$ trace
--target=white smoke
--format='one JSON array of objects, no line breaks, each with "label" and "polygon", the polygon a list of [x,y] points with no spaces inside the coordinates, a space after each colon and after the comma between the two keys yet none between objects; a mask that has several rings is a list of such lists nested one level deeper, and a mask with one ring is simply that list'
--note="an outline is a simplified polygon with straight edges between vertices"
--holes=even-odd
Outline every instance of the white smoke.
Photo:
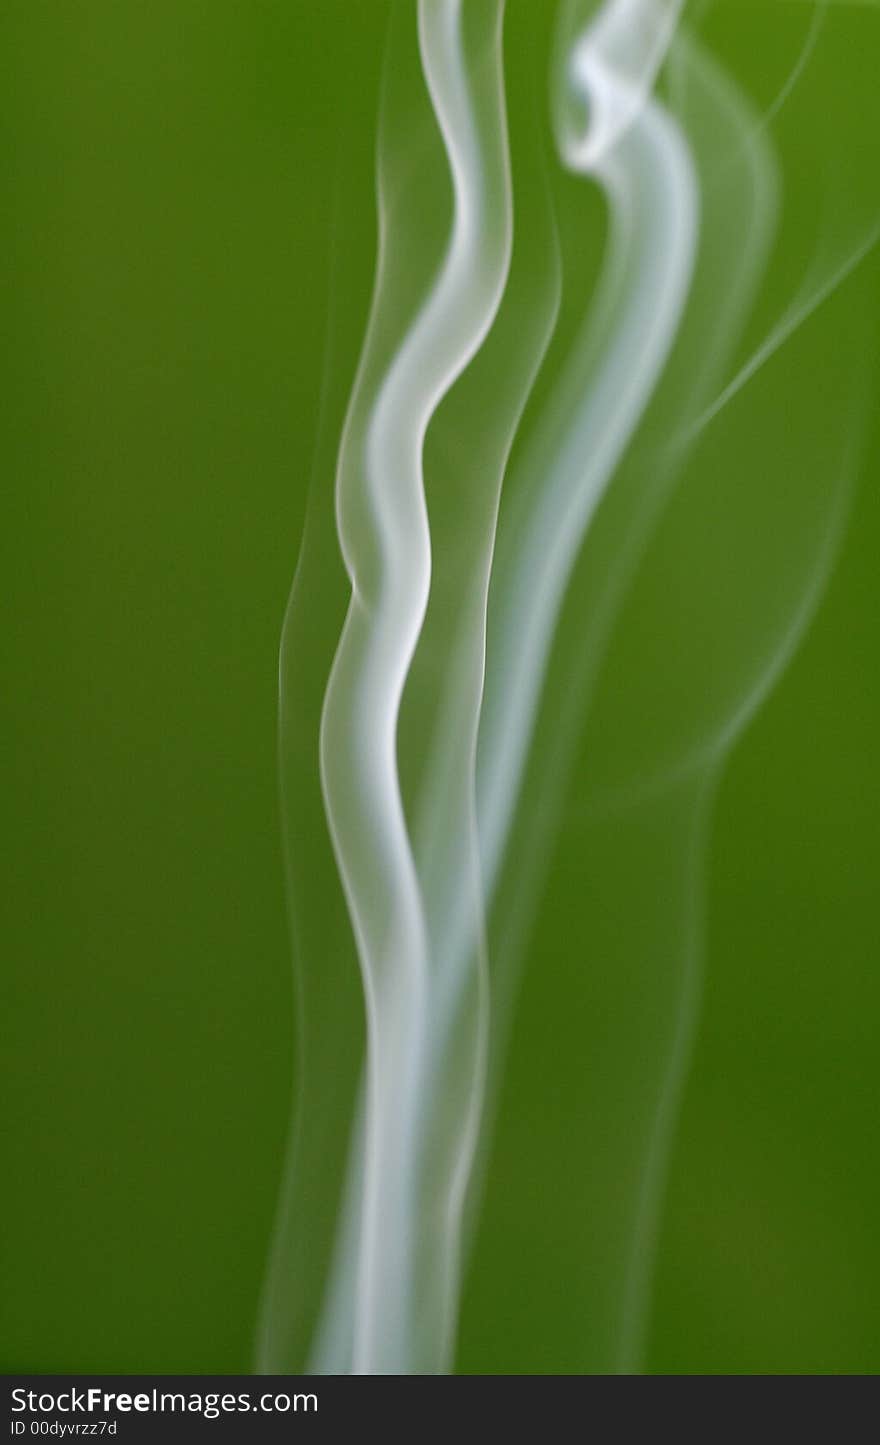
[{"label": "white smoke", "polygon": [[[550,82],[557,160],[603,202],[607,231],[601,275],[545,399],[516,440],[559,315],[562,276],[538,160],[533,159],[515,224],[502,53],[503,0],[418,0],[418,50],[423,82],[452,183],[450,233],[437,271],[415,267],[400,218],[418,198],[419,151],[386,134],[378,149],[378,259],[369,321],[340,444],[336,480],[336,524],[352,594],[326,690],[320,726],[320,765],[326,815],[358,954],[366,1008],[366,1055],[334,1255],[310,1357],[315,1370],[396,1373],[451,1368],[464,1260],[474,1223],[519,962],[575,755],[614,633],[649,544],[694,449],[799,327],[835,292],[879,238],[873,225],[806,283],[731,375],[729,365],[769,255],[778,211],[778,186],[768,131],[812,62],[825,7],[815,13],[791,70],[764,116],[756,115],[721,68],[681,31],[683,0],[573,0],[561,6]],[[699,1001],[699,889],[710,801],[722,760],[790,656],[822,594],[845,513],[833,498],[804,581],[791,589],[779,627],[746,682],[736,677],[718,715],[636,777],[596,761],[597,797],[606,814],[638,808],[687,784],[681,977],[672,989],[670,1038],[662,1040],[628,1243],[619,1269],[616,1368],[638,1367],[665,1168]],[[549,725],[542,723],[560,619],[571,598],[584,552],[591,562],[582,632],[562,666],[566,684]],[[671,100],[657,96],[666,74]],[[262,1358],[279,1359],[270,1340]]]},{"label": "white smoke", "polygon": [[[422,0],[419,6],[419,39],[425,78],[448,156],[454,191],[453,231],[441,273],[405,339],[375,383],[376,347],[389,285],[383,266],[384,201],[379,196],[380,252],[372,318],[340,452],[337,492],[340,541],[352,584],[352,600],[327,689],[321,731],[321,766],[328,816],[358,947],[366,997],[368,1038],[364,1112],[364,1142],[353,1370],[385,1373],[404,1368],[415,1333],[414,1241],[422,1077],[429,1050],[428,943],[422,902],[399,789],[397,766],[397,721],[404,686],[429,598],[431,550],[422,476],[422,446],[431,414],[484,338],[500,300],[509,263],[511,228],[500,51],[501,4],[492,5],[495,55],[494,103],[485,131],[463,51],[462,0]],[[500,215],[486,211],[489,192],[502,195]]]}]

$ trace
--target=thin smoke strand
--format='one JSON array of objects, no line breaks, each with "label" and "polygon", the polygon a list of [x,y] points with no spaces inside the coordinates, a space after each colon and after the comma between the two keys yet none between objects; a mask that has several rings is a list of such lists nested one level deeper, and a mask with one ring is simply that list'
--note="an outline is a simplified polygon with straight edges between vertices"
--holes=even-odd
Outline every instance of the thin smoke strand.
[{"label": "thin smoke strand", "polygon": [[[812,623],[828,585],[841,546],[852,497],[857,462],[850,448],[842,459],[836,498],[823,543],[800,603],[789,624],[746,696],[714,743],[701,755],[683,759],[680,776],[663,779],[665,790],[693,779],[695,793],[688,846],[691,904],[683,947],[681,992],[667,1066],[658,1096],[633,1235],[633,1245],[626,1281],[618,1372],[631,1374],[640,1368],[645,1348],[653,1267],[671,1149],[697,1030],[703,986],[706,868],[709,829],[715,800],[726,762],[737,742],[783,676]],[[633,807],[650,800],[650,792],[619,801],[623,807]]]},{"label": "thin smoke strand", "polygon": [[[329,681],[321,726],[321,769],[329,825],[350,910],[363,976],[368,1025],[363,1183],[353,1363],[356,1372],[396,1372],[407,1368],[414,1330],[413,1231],[421,1077],[427,1052],[427,940],[421,899],[400,795],[396,755],[397,720],[402,692],[427,605],[430,576],[430,543],[421,472],[422,443],[430,415],[483,339],[500,300],[510,255],[510,224],[502,229],[501,242],[489,256],[482,255],[483,168],[493,163],[508,167],[503,145],[494,155],[477,128],[462,35],[462,0],[420,0],[419,43],[425,79],[449,159],[454,191],[453,233],[440,276],[372,399],[361,395],[373,330],[383,303],[383,212],[379,196],[380,240],[374,308],[341,448],[337,486],[338,526],[344,558],[352,583],[352,600]],[[503,96],[498,92],[496,125],[504,132]],[[501,3],[491,7],[500,47]]]},{"label": "thin smoke strand", "polygon": [[[830,296],[877,243],[878,228],[871,228],[866,236],[839,265],[833,268],[810,291],[806,288],[721,394],[693,421],[688,424],[678,442],[679,447],[692,443],[703,429],[737,392],[825,299]],[[766,128],[791,95],[814,51],[827,1],[819,0],[817,11],[795,63],[768,111],[747,123],[743,120],[737,130],[738,144],[746,152],[760,143]],[[495,812],[484,804],[484,817],[490,819],[487,833],[489,844],[486,853],[491,878],[503,850],[506,831],[503,825],[497,827],[498,841],[494,841],[496,826],[492,821]],[[746,307],[731,305],[725,308],[735,328]],[[715,66],[713,84],[720,94],[722,88],[731,89]],[[700,380],[703,387],[713,372],[702,357]],[[508,678],[500,688],[505,700],[498,711],[507,711],[507,698],[503,687],[510,684]],[[587,65],[583,73],[591,79],[596,75],[595,66]],[[499,601],[497,605],[505,620],[498,624],[506,629],[509,624]],[[698,62],[703,68],[710,63],[707,56]],[[483,772],[492,772],[491,756]],[[730,94],[724,104],[738,103]],[[654,64],[659,57],[655,48],[651,53]],[[632,571],[624,566],[618,569],[623,575]],[[724,346],[715,346],[718,353],[723,356]],[[715,329],[724,332],[721,319]],[[505,796],[505,789],[498,787],[498,795]],[[609,106],[612,117],[620,112]],[[494,749],[486,745],[487,754],[494,754]],[[631,20],[635,12],[630,8],[627,12]],[[605,91],[604,85],[599,85],[600,95]],[[621,589],[619,585],[614,590],[619,597]],[[657,34],[648,27],[644,33]],[[667,29],[663,34],[667,40],[670,33]],[[535,459],[530,459],[530,466],[535,467]],[[486,793],[492,791],[486,783]]]},{"label": "thin smoke strand", "polygon": [[[843,529],[854,464],[851,445],[846,444],[840,457],[831,453],[826,490],[835,503],[822,525],[819,548],[810,558],[781,630],[766,654],[755,659],[756,679],[729,703],[729,709],[705,750],[684,755],[677,770],[653,778],[650,789],[635,788],[630,795],[615,794],[615,809],[636,809],[674,788],[690,787],[694,795],[691,820],[685,831],[691,881],[682,954],[682,985],[666,1066],[660,1083],[643,1174],[643,1185],[633,1235],[633,1249],[626,1287],[617,1368],[628,1371],[638,1368],[646,1316],[651,1267],[671,1138],[689,1060],[699,1001],[700,981],[701,851],[717,777],[732,746],[774,686],[807,630],[826,586]],[[811,314],[846,279],[877,239],[873,227],[862,242],[811,291],[806,287],[720,398],[720,404],[701,414],[707,377],[702,377],[688,409],[699,413],[696,425],[678,425],[691,444]],[[763,141],[766,127],[745,112],[739,124],[743,154]],[[513,942],[501,949],[503,966],[528,929],[519,913],[505,932]],[[860,404],[856,396],[843,421],[848,431],[859,422]],[[594,669],[593,646],[579,643],[575,657]],[[646,484],[657,456],[648,443],[644,456]],[[564,706],[578,689],[567,672]],[[582,721],[576,703],[568,725],[578,730]],[[518,831],[532,835],[531,817],[524,827],[518,819]],[[549,749],[556,769],[557,750],[555,733]],[[514,884],[510,891],[518,904],[524,890]],[[663,447],[659,463],[668,469],[671,463]],[[756,248],[758,260],[766,249],[766,239]],[[698,144],[700,130],[687,127]],[[710,377],[709,396],[718,383]],[[547,738],[541,738],[541,753],[547,748]],[[552,831],[552,818],[542,832]],[[739,253],[733,240],[735,262]],[[546,794],[540,789],[542,808]]]},{"label": "thin smoke strand", "polygon": [[[515,903],[504,923],[503,941],[492,938],[497,980],[495,1002],[496,1031],[509,1009],[506,1000],[497,998],[499,989],[512,991],[510,960],[515,958],[528,931],[527,915],[542,871],[539,860],[548,847],[560,804],[547,806],[548,796],[560,799],[566,764],[559,759],[569,755],[583,723],[584,696],[598,665],[603,633],[607,634],[626,584],[662,507],[664,488],[656,486],[658,455],[650,446],[645,452],[647,509],[639,500],[642,516],[618,559],[610,558],[612,584],[598,614],[587,619],[587,637],[579,640],[550,747],[543,739],[538,765],[557,776],[557,783],[539,788],[541,806],[517,832],[525,835],[530,860],[520,869],[519,880],[505,892]],[[700,848],[689,844],[692,905],[686,939],[683,944],[683,984],[666,1074],[662,1080],[644,1173],[644,1185],[633,1235],[631,1262],[626,1286],[618,1367],[623,1370],[637,1369],[644,1330],[652,1258],[671,1136],[687,1066],[699,999]],[[688,760],[688,768],[709,774],[697,791],[692,825],[693,837],[704,840],[716,776],[742,728],[770,690],[802,637],[823,591],[840,530],[839,518],[829,528],[828,545],[812,570],[803,603],[795,613],[776,654],[748,696],[736,710],[709,757]],[[729,240],[731,278],[716,276],[705,312],[711,316],[716,294],[727,296],[729,346],[748,313],[750,296],[763,267],[772,230],[758,214],[753,262],[742,268],[751,248]],[[687,42],[677,46],[691,68],[707,71],[707,94],[714,89],[731,116],[733,145],[718,147],[746,160],[751,151],[766,150],[767,117],[752,117],[722,73]],[[738,376],[736,385],[723,396],[719,410],[806,318],[812,309],[834,291],[874,241],[874,232],[813,291],[801,296],[753,358]],[[707,385],[711,396],[719,359],[723,362],[726,346],[709,337],[698,347],[690,409],[704,405]],[[660,472],[681,464],[682,452],[671,458],[664,444],[659,455]],[[756,155],[756,196],[765,188],[766,162]],[[705,413],[696,425],[684,428],[691,443],[707,422]],[[705,126],[687,127],[698,147]],[[706,167],[709,195],[714,192],[712,168]],[[786,99],[794,90],[790,81],[782,89]],[[805,69],[804,56],[796,67],[798,77]],[[675,785],[676,778],[666,777],[665,786]],[[718,327],[723,335],[722,312]]]},{"label": "thin smoke strand", "polygon": [[488,1053],[489,1003],[483,892],[476,813],[476,763],[484,680],[489,586],[502,482],[516,431],[555,326],[560,296],[559,256],[540,153],[533,159],[533,189],[523,185],[515,197],[521,216],[528,209],[529,239],[522,224],[504,299],[490,334],[459,387],[457,404],[439,417],[440,427],[455,437],[459,490],[473,499],[470,511],[455,513],[456,557],[465,546],[466,566],[456,561],[451,576],[466,572],[463,601],[453,609],[448,586],[436,598],[433,641],[444,637],[446,665],[434,730],[427,748],[414,825],[417,867],[425,901],[431,952],[431,1036],[424,1119],[421,1211],[426,1261],[428,1309],[435,1301],[436,1322],[429,1332],[438,1342],[432,1367],[450,1368],[454,1348],[470,1182],[481,1125]]},{"label": "thin smoke strand", "polygon": [[[765,134],[736,88],[716,63],[688,38],[677,37],[673,54],[673,79],[695,96],[683,120],[693,145],[699,175],[708,196],[702,228],[700,254],[682,330],[663,383],[651,406],[659,419],[645,421],[650,438],[659,426],[662,437],[676,411],[698,409],[715,386],[751,306],[775,230],[778,181]],[[540,781],[531,786],[541,806],[531,806],[524,826],[519,821],[511,875],[504,884],[504,905],[493,940],[495,1048],[487,1129],[491,1126],[509,1015],[520,969],[520,959],[545,875],[577,740],[583,730],[594,685],[619,607],[676,479],[682,455],[639,438],[627,468],[645,468],[637,486],[627,485],[628,507],[624,534],[599,559],[606,575],[594,591],[581,634],[566,659],[564,692],[548,714],[553,736],[540,742],[531,765]],[[718,154],[728,150],[738,157],[722,192],[706,184],[713,176]],[[640,1338],[640,1302],[645,1292],[634,1284],[626,1335],[630,1341]],[[625,1344],[620,1355],[631,1362],[637,1355],[637,1346]],[[634,1252],[645,1258],[646,1251],[636,1245],[634,1232]]]},{"label": "thin smoke strand", "polygon": [[[451,1366],[460,1282],[464,1209],[481,1115],[487,1024],[486,966],[482,948],[483,906],[475,822],[475,763],[484,663],[487,594],[501,483],[514,433],[555,324],[560,288],[558,253],[542,152],[537,136],[526,131],[520,143],[515,205],[527,222],[520,227],[513,264],[499,312],[489,336],[432,426],[433,445],[426,460],[435,565],[429,610],[407,687],[408,727],[415,729],[419,777],[412,780],[414,846],[429,935],[431,1030],[423,1093],[416,1224],[420,1329],[411,1357],[434,1372]],[[361,1186],[362,1140],[355,1136],[335,1257],[312,1360],[320,1373],[350,1367],[347,1327],[358,1246],[357,1201]],[[473,71],[478,96],[488,117],[497,109],[496,95],[503,80],[495,34],[473,34]],[[509,207],[492,196],[490,172],[485,207],[504,217]],[[454,947],[464,933],[469,947]],[[410,715],[414,696],[421,711]]]},{"label": "thin smoke strand", "polygon": [[[332,211],[330,280],[316,434],[319,439],[312,461],[303,533],[280,638],[278,689],[278,770],[282,849],[286,879],[288,923],[294,941],[298,933],[293,887],[294,872],[287,800],[293,796],[287,744],[292,713],[287,686],[287,669],[293,650],[290,641],[298,614],[305,601],[301,596],[307,559],[317,547],[318,509],[316,505],[321,438],[327,427],[334,356],[331,341],[335,321],[339,234],[340,181],[338,173]],[[308,1097],[308,1060],[302,971],[303,959],[299,958],[300,968],[296,973],[297,997],[295,1028],[297,1073],[291,1128],[259,1311],[254,1356],[256,1373],[275,1373],[291,1365],[286,1353],[286,1321],[289,1311],[289,1279],[291,1267],[291,1237],[296,1217],[296,1192],[302,1156],[302,1137],[307,1120],[302,1098]]]},{"label": "thin smoke strand", "polygon": [[[608,265],[597,313],[561,385],[571,416],[560,436],[556,422],[526,460],[525,468],[545,478],[535,500],[496,559],[494,661],[490,666],[480,745],[479,820],[485,881],[490,890],[497,874],[519,788],[553,634],[568,579],[585,534],[655,388],[680,321],[692,272],[697,233],[698,191],[687,144],[671,117],[646,93],[663,58],[655,43],[626,57],[644,69],[619,76],[604,57],[616,35],[612,22],[633,21],[633,5],[606,7],[599,52],[591,49],[592,27],[570,39],[563,63],[582,107],[596,115],[584,134],[576,129],[571,111],[556,113],[559,149],[569,167],[597,180],[606,192],[611,216]],[[606,341],[598,370],[585,393],[582,357],[593,349],[595,329]],[[646,0],[639,10],[649,20],[654,7]],[[640,95],[641,109],[634,107],[633,93]],[[672,29],[660,31],[668,43]],[[659,33],[646,24],[644,34]]]}]

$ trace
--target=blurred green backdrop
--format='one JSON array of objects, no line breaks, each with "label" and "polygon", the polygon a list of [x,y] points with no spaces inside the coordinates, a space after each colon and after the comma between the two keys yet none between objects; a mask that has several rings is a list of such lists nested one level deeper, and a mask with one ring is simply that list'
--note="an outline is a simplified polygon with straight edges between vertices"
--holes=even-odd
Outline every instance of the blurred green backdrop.
[{"label": "blurred green backdrop", "polygon": [[[290,1101],[292,993],[277,814],[275,719],[278,632],[295,563],[315,430],[328,286],[330,215],[341,117],[358,149],[363,200],[345,237],[368,284],[374,246],[370,152],[386,7],[382,2],[7,0],[0,21],[5,336],[2,425],[7,520],[3,540],[7,886],[4,925],[4,1127],[2,1362],[7,1370],[247,1371]],[[710,860],[709,941],[703,1019],[674,1157],[661,1243],[648,1368],[659,1371],[875,1371],[880,1363],[880,1238],[877,863],[880,839],[878,588],[880,431],[873,425],[843,555],[815,626],[783,682],[737,749],[720,794]],[[558,1272],[552,1238],[535,1238],[544,1169],[566,1148],[571,1172],[591,1167],[571,1152],[571,1121],[530,1117],[526,1101],[544,1050],[584,1070],[578,1010],[533,1011],[508,1084],[520,1132],[501,1132],[506,1227],[489,1241],[464,1313],[460,1369],[548,1371],[577,1367],[577,1322],[564,1302],[534,1319],[511,1260],[528,1247]],[[766,102],[797,51],[806,5],[761,6],[762,48],[751,44],[755,7],[743,4],[725,30],[740,81]],[[877,45],[880,22],[867,15],[838,54],[840,87],[869,35]],[[563,950],[571,920],[547,909],[543,948]],[[344,330],[350,366],[363,317],[351,315]]]}]

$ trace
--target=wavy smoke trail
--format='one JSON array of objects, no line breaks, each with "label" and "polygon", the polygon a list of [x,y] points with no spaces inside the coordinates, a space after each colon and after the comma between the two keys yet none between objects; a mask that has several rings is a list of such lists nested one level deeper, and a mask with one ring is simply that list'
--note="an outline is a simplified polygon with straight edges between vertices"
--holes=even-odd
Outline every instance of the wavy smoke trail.
[{"label": "wavy smoke trail", "polygon": [[[704,199],[700,257],[680,336],[656,400],[586,541],[584,559],[566,602],[571,621],[551,662],[524,790],[495,899],[491,939],[495,1018],[501,1021],[493,1073],[498,1077],[517,959],[527,945],[536,896],[552,869],[577,861],[591,921],[583,933],[584,967],[604,982],[589,989],[603,1011],[606,1037],[585,1031],[583,1084],[571,1091],[589,1125],[590,1176],[615,1180],[616,1211],[604,1215],[600,1188],[583,1187],[580,1266],[593,1282],[583,1351],[561,1367],[606,1370],[639,1368],[663,1185],[700,997],[701,913],[707,820],[720,771],[737,738],[786,665],[816,610],[839,543],[864,415],[864,391],[859,369],[870,348],[851,316],[836,323],[837,360],[796,370],[800,388],[778,402],[773,426],[753,418],[762,390],[734,401],[743,387],[838,286],[874,242],[876,225],[856,225],[837,258],[820,266],[725,386],[728,353],[745,323],[769,253],[778,208],[766,117],[755,116],[707,55],[679,40],[671,79],[688,82],[675,107],[692,141]],[[793,396],[811,397],[816,427],[783,428]],[[717,487],[733,456],[741,458],[740,502]],[[748,588],[728,576],[731,556],[752,569]],[[771,511],[776,547],[754,543]],[[631,992],[608,1003],[614,975],[630,980]],[[677,610],[677,594],[688,597],[701,586],[697,611]],[[534,1309],[543,1288],[528,1274],[522,1285]],[[502,1217],[490,1204],[481,1246]],[[783,372],[775,367],[763,390],[778,393]],[[502,719],[505,673],[497,667],[496,685]],[[583,780],[572,795],[572,772],[579,753]],[[828,374],[842,378],[833,396],[821,384]],[[659,584],[635,587],[639,568]],[[682,445],[699,443],[692,467]],[[735,614],[725,616],[726,596],[737,599]],[[556,887],[548,911],[564,906]],[[491,774],[494,752],[487,746],[484,765]],[[785,483],[798,476],[800,496]],[[564,848],[553,845],[564,825]],[[524,1070],[522,1047],[513,1067]],[[670,508],[674,490],[685,500]],[[508,621],[499,603],[499,629]]]},{"label": "wavy smoke trail", "polygon": [[[681,31],[682,0],[569,0],[559,9],[550,82],[557,159],[583,188],[602,197],[607,235],[595,297],[576,301],[577,324],[560,327],[564,275],[539,146],[516,140],[511,162],[502,57],[503,1],[418,0],[418,53],[425,114],[389,105],[378,148],[378,257],[370,317],[338,451],[336,524],[352,592],[320,716],[320,768],[327,820],[356,944],[366,1004],[366,1059],[324,1302],[312,1329],[311,1368],[331,1372],[443,1371],[452,1364],[464,1258],[475,1230],[519,967],[580,750],[588,757],[592,818],[583,851],[613,908],[611,859],[637,857],[663,833],[667,858],[649,864],[671,899],[643,961],[659,960],[632,1117],[641,1121],[628,1146],[628,1204],[606,1240],[594,1220],[595,1248],[604,1250],[608,1295],[593,1302],[610,1369],[638,1368],[666,1165],[699,1004],[701,887],[710,804],[723,759],[797,644],[822,593],[844,513],[839,487],[819,510],[770,642],[753,648],[761,663],[735,671],[714,720],[663,747],[642,741],[639,771],[621,767],[637,705],[608,691],[636,584],[688,469],[777,351],[842,282],[877,239],[871,229],[802,291],[730,375],[729,365],[767,263],[778,214],[778,184],[768,132],[812,61],[826,5],[814,14],[792,69],[765,115],[757,116],[718,65]],[[293,1215],[284,1205],[259,1358],[262,1369],[291,1363],[284,1323]],[[438,166],[451,178],[450,212],[429,210],[428,193],[443,188]],[[854,461],[833,446],[826,454],[835,476],[850,475]],[[583,621],[576,634],[558,625],[575,604]],[[631,959],[646,948],[620,927]],[[655,96],[665,67],[670,98]]]},{"label": "wavy smoke trail", "polygon": [[[340,538],[353,596],[327,690],[321,729],[321,768],[330,825],[358,946],[367,1004],[368,1045],[364,1129],[363,1194],[353,1367],[357,1372],[399,1370],[414,1337],[413,1230],[422,1076],[429,1038],[427,995],[428,943],[422,903],[399,790],[397,770],[397,721],[404,684],[428,603],[431,557],[421,466],[423,440],[433,410],[482,342],[499,304],[509,261],[511,228],[500,60],[501,4],[488,7],[494,57],[491,107],[480,108],[463,50],[462,0],[439,4],[424,0],[419,7],[419,39],[425,78],[448,155],[455,196],[453,230],[444,266],[426,302],[377,386],[373,381],[375,335],[381,326],[385,292],[381,197],[379,265],[372,317],[340,452],[337,495]],[[500,208],[486,205],[500,195]]]}]

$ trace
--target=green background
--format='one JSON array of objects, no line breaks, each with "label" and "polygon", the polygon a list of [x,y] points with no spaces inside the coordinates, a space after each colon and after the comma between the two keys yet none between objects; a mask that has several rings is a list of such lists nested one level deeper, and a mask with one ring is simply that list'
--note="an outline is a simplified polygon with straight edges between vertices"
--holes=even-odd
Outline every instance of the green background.
[{"label": "green background", "polygon": [[[2,1363],[7,1370],[237,1372],[251,1368],[253,1331],[289,1113],[293,1000],[278,822],[275,738],[278,635],[297,554],[315,432],[327,303],[332,197],[341,118],[351,124],[364,203],[351,209],[344,237],[368,281],[374,245],[370,153],[386,6],[376,3],[6,0],[0,21],[5,346],[2,367],[5,796]],[[736,750],[720,791],[709,861],[708,957],[702,1022],[672,1163],[647,1364],[654,1371],[874,1371],[880,1363],[880,1237],[877,866],[880,825],[878,602],[880,441],[874,405],[846,544],[817,620],[789,671]],[[523,1113],[521,1134],[502,1145],[524,1162],[510,1177],[506,1232],[491,1241],[464,1310],[460,1369],[553,1371],[578,1367],[577,1332],[553,1238],[531,1232],[561,1137]],[[772,98],[801,42],[807,5],[727,6],[726,55],[759,104]],[[586,1069],[575,1010],[536,1011],[531,1044],[513,1051],[511,1097],[526,1100],[544,1049]],[[865,12],[833,52],[841,92],[878,55],[880,19]],[[511,1262],[524,1247],[559,1280],[558,1308],[534,1311]],[[573,920],[545,910],[544,949],[563,951]],[[346,317],[343,360],[350,365],[363,316]],[[588,1171],[566,1132],[567,1171]]]}]

